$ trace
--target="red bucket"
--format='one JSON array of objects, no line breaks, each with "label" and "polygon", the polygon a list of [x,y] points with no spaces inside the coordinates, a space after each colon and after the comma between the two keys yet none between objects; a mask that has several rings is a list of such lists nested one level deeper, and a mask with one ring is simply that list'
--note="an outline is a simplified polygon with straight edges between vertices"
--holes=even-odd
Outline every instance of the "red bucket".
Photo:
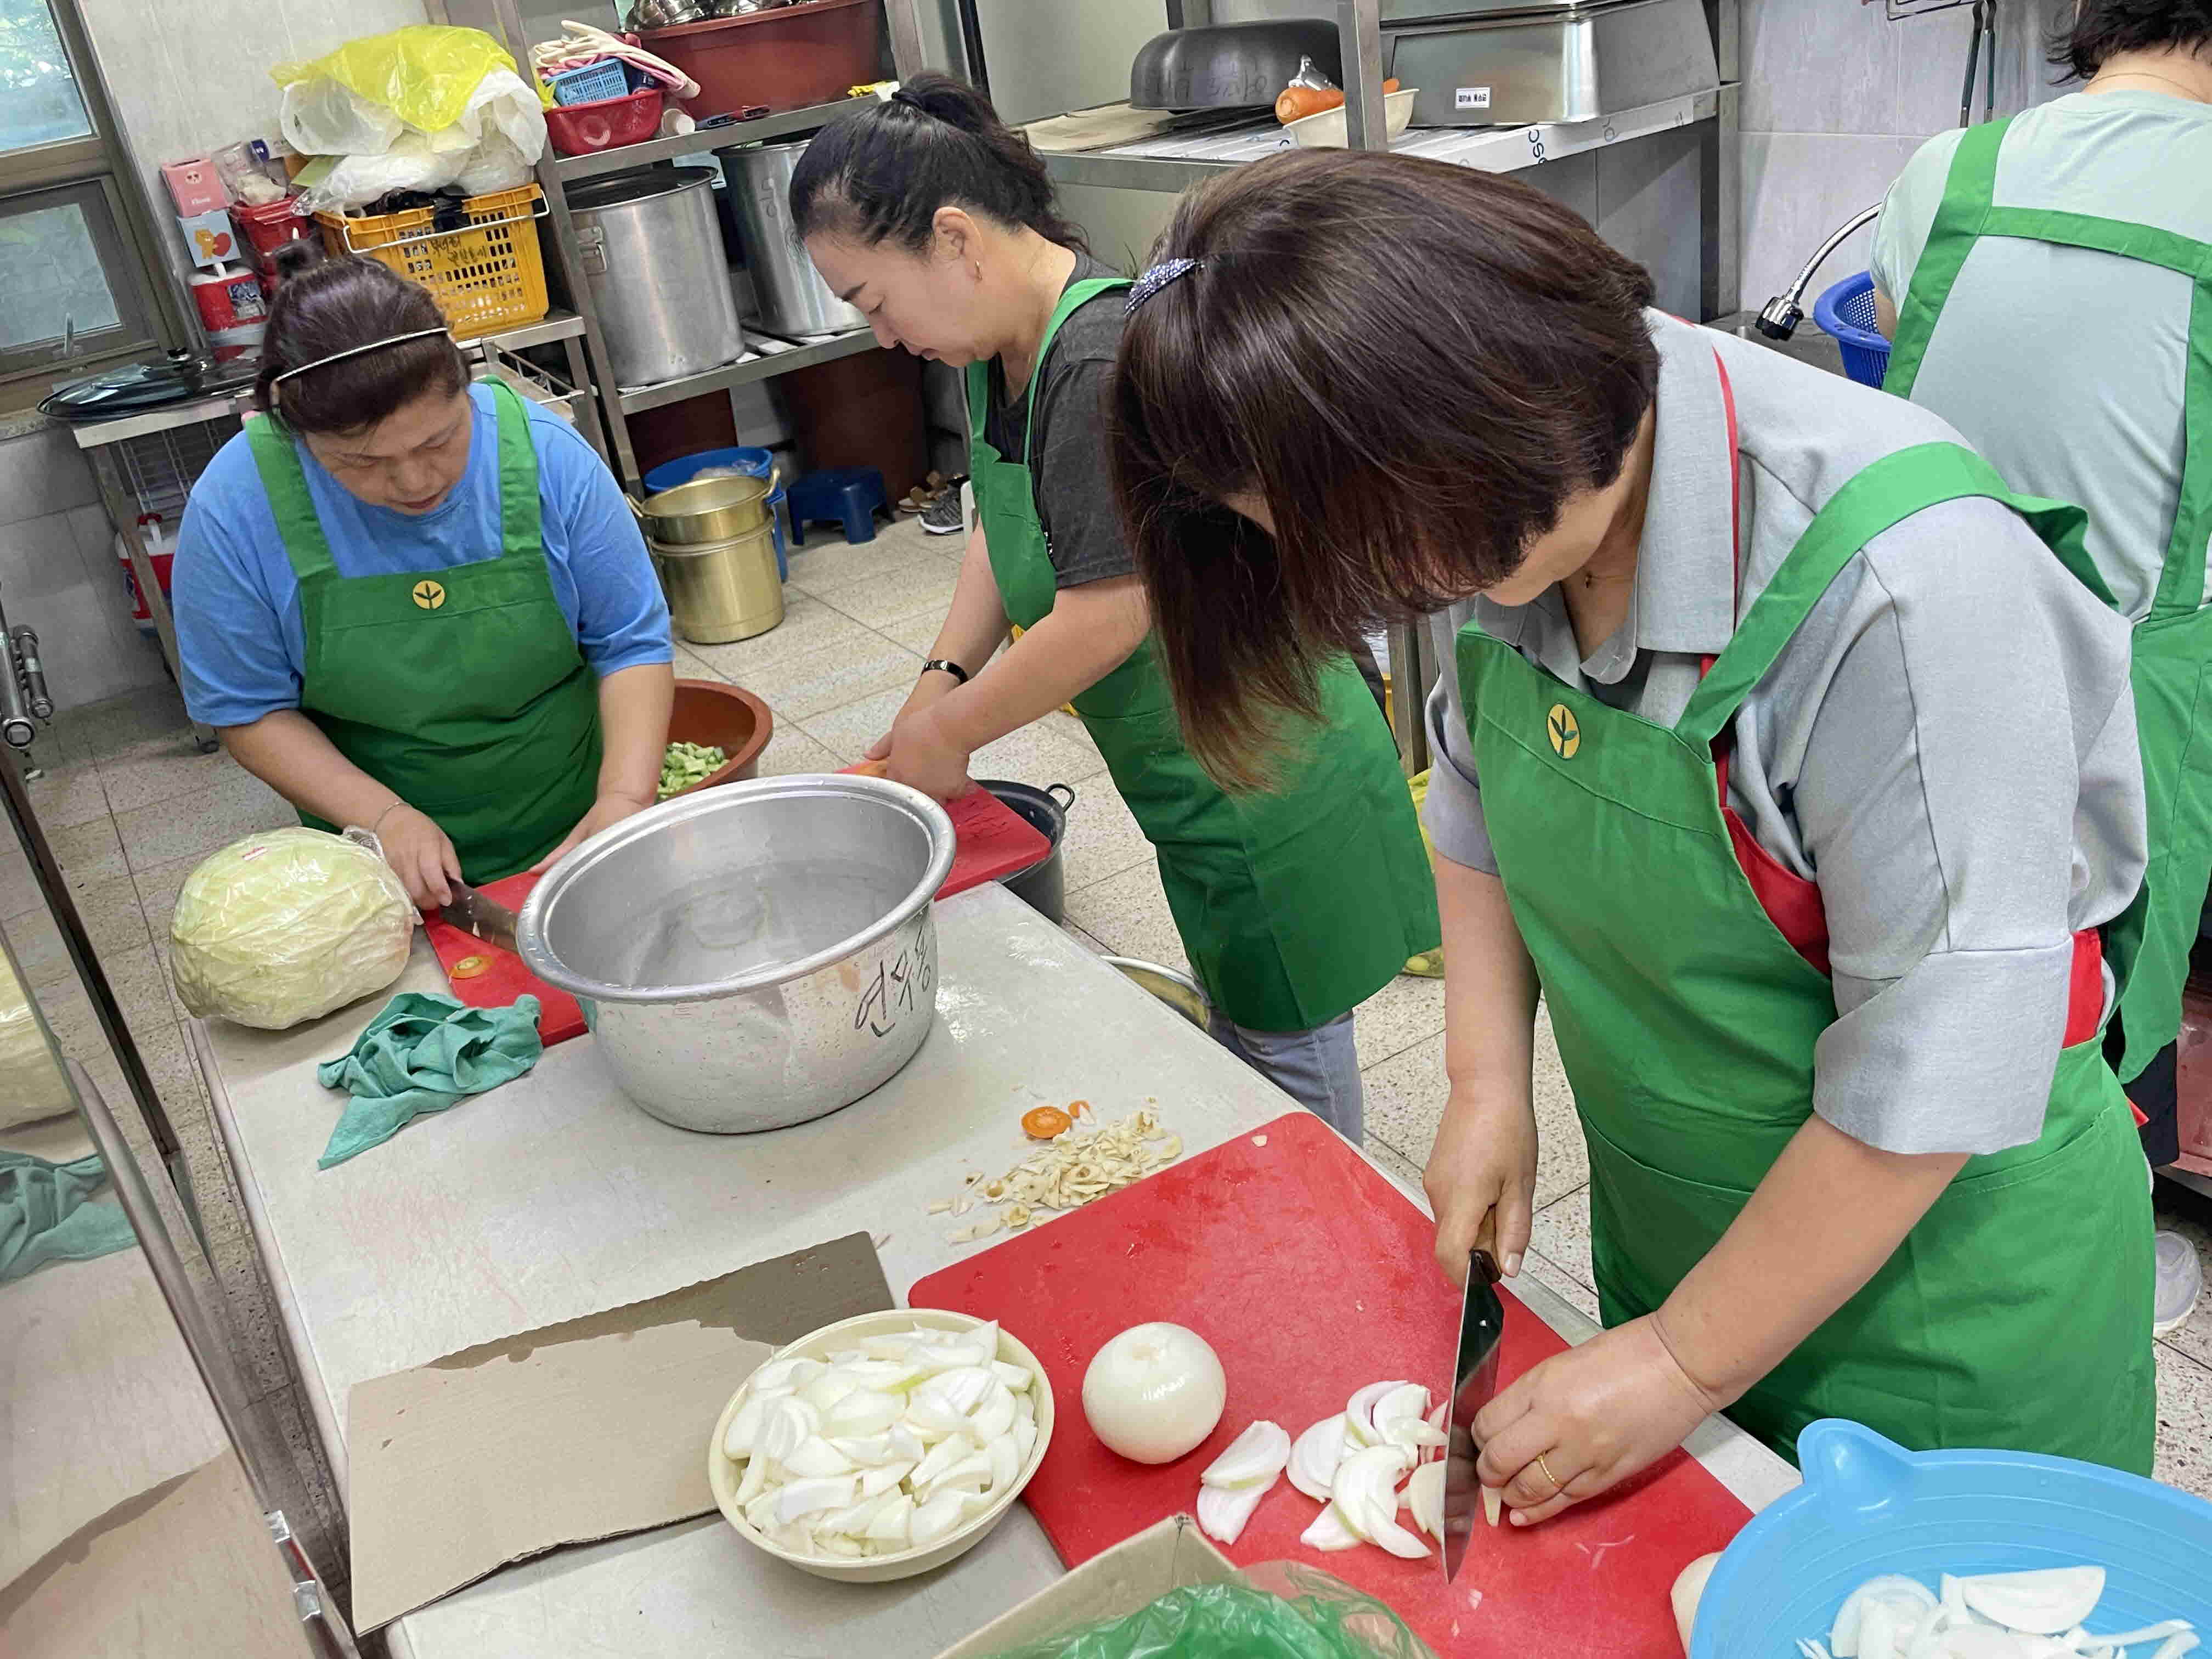
[{"label": "red bucket", "polygon": [[620,97],[548,108],[544,112],[549,136],[555,151],[564,155],[578,155],[644,142],[657,135],[663,106],[663,93],[657,86]]}]

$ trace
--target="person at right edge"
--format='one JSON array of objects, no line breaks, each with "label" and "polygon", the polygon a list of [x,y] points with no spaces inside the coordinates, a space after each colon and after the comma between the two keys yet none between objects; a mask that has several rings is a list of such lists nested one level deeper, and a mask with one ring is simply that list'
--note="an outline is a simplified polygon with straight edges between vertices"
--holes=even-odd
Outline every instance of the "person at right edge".
[{"label": "person at right edge", "polygon": [[[2177,1046],[2185,986],[2212,874],[2212,733],[2199,710],[2212,685],[2212,4],[2206,0],[2081,0],[2050,57],[2082,90],[2002,121],[1939,136],[1920,149],[1889,191],[1876,229],[1872,264],[1880,326],[1894,340],[1884,389],[1929,408],[1958,428],[2017,490],[2081,504],[2088,511],[2087,549],[2114,604],[2134,625],[2132,663],[2151,845],[2143,932],[2135,967],[2107,1035],[2107,1054],[2135,1109],[2150,1167],[2179,1158]],[[2185,1323],[2200,1294],[2203,1272],[2190,1240],[2162,1231],[2155,1236],[2154,1330],[2163,1336]]]}]

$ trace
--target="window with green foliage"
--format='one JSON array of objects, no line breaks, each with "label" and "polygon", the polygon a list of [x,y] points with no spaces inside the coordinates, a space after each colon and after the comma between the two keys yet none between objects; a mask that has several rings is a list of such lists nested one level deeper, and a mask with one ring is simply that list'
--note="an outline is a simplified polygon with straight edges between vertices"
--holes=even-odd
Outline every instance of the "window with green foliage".
[{"label": "window with green foliage", "polygon": [[106,131],[106,108],[94,76],[87,74],[83,35],[66,0],[0,0],[0,292],[9,295],[0,313],[0,380],[62,380],[113,360],[145,353],[160,343],[143,244],[134,233]]}]

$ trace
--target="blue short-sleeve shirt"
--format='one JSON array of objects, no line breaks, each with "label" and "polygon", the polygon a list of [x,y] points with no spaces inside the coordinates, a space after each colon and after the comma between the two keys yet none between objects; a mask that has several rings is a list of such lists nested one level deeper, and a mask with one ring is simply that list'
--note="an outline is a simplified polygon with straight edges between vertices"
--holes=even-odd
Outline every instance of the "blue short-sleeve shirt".
[{"label": "blue short-sleeve shirt", "polygon": [[[192,489],[179,532],[173,597],[184,696],[193,719],[217,726],[243,726],[301,703],[306,641],[297,582],[247,442],[242,434],[224,445]],[[527,426],[538,462],[542,538],[553,592],[589,665],[602,678],[628,667],[672,660],[669,613],[648,555],[616,479],[585,440],[557,416],[528,404]],[[496,556],[501,548],[497,419],[489,387],[472,386],[475,417],[468,468],[446,501],[431,513],[416,516],[361,502],[299,446],[302,471],[339,574],[347,578],[450,568]]]}]

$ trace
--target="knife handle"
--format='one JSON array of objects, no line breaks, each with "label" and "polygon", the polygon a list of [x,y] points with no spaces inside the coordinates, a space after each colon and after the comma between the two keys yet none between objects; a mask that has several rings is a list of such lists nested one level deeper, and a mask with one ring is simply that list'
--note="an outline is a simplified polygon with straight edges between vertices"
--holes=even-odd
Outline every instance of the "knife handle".
[{"label": "knife handle", "polygon": [[1493,1285],[1502,1282],[1503,1275],[1495,1260],[1488,1251],[1479,1247],[1471,1249],[1469,1272],[1470,1280],[1479,1276],[1485,1284]]}]

